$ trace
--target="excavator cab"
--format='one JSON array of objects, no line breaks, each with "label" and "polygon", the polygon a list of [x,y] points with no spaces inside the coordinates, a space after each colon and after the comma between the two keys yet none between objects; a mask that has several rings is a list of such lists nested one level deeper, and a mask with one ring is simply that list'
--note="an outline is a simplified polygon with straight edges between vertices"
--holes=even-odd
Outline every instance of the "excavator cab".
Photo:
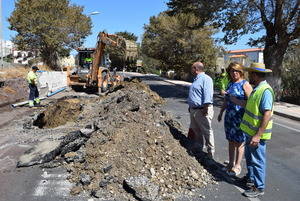
[{"label": "excavator cab", "polygon": [[78,65],[75,72],[73,72],[73,74],[77,74],[79,77],[79,81],[86,82],[86,81],[88,77],[87,75],[91,72],[91,70],[93,59],[93,54],[95,50],[95,48],[78,48]]},{"label": "excavator cab", "polygon": [[99,95],[107,91],[110,87],[114,87],[121,79],[121,77],[116,75],[111,75],[109,70],[111,62],[109,58],[109,55],[105,53],[105,48],[107,45],[112,46],[118,46],[120,41],[121,40],[125,41],[122,37],[112,34],[108,34],[104,32],[100,32],[97,39],[96,48],[78,48],[78,64],[76,69],[72,72],[68,69],[67,77],[68,85],[74,88],[83,87],[94,88],[98,88]]}]

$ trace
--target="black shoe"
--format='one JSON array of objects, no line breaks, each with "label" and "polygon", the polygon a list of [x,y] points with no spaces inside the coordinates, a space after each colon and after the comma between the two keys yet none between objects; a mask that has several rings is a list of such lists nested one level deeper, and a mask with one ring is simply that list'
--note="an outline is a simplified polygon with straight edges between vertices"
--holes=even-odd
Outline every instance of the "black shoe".
[{"label": "black shoe", "polygon": [[264,195],[264,189],[259,189],[255,187],[254,187],[250,188],[251,189],[245,191],[244,193],[243,191],[243,195],[250,198],[254,198],[259,196]]},{"label": "black shoe", "polygon": [[245,176],[241,178],[240,181],[242,184],[249,188],[253,188],[254,186],[254,184],[248,176]]}]

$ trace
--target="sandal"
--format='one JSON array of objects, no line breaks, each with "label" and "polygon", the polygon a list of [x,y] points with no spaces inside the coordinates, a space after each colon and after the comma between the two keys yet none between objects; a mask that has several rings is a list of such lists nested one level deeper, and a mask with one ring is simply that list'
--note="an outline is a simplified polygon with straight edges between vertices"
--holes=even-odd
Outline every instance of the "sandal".
[{"label": "sandal", "polygon": [[238,176],[241,172],[241,168],[238,168],[234,167],[230,170],[227,170],[226,173],[230,176]]},{"label": "sandal", "polygon": [[233,168],[232,166],[228,164],[228,165],[221,168],[221,170],[226,172]]}]

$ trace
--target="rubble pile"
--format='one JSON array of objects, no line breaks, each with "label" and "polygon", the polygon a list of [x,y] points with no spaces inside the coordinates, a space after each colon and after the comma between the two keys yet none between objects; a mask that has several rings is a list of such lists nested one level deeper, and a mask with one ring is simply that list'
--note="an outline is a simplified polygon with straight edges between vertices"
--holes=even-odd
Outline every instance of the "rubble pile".
[{"label": "rubble pile", "polygon": [[23,67],[13,67],[11,68],[4,68],[0,70],[0,107],[26,99],[27,99],[28,95],[28,85],[24,78],[26,77],[26,74],[29,70]]},{"label": "rubble pile", "polygon": [[51,168],[63,165],[70,174],[68,178],[74,185],[70,193],[75,195],[84,191],[96,198],[111,200],[175,200],[185,195],[185,200],[192,200],[188,196],[198,196],[196,200],[201,199],[201,195],[196,191],[200,188],[215,182],[211,174],[191,155],[188,149],[191,143],[183,133],[181,126],[172,116],[164,111],[161,106],[164,100],[146,85],[136,80],[129,82],[124,82],[113,91],[104,97],[91,96],[65,97],[55,102],[40,112],[33,121],[27,121],[23,129],[26,135],[39,132],[46,140],[40,140],[41,143],[30,149],[21,157],[17,167],[27,167],[33,165],[42,164],[42,168]]},{"label": "rubble pile", "polygon": [[26,99],[27,99],[28,95],[28,85],[24,78],[10,78],[12,79],[8,79],[1,81],[0,79],[0,107]]},{"label": "rubble pile", "polygon": [[66,166],[70,174],[69,180],[77,184],[70,193],[76,194],[83,190],[89,191],[95,197],[112,197],[125,196],[133,196],[125,192],[130,192],[136,197],[141,200],[146,200],[173,199],[177,196],[184,194],[191,194],[192,191],[213,182],[211,175],[202,167],[196,159],[188,155],[187,150],[181,145],[179,140],[174,139],[174,134],[170,130],[176,130],[178,135],[183,135],[180,132],[180,125],[172,120],[170,116],[160,109],[160,105],[163,101],[157,94],[153,92],[145,85],[141,83],[128,83],[123,85],[124,88],[110,94],[106,98],[91,104],[80,116],[84,116],[83,121],[89,119],[91,124],[90,127],[95,127],[96,130],[82,147],[76,152],[71,152],[64,155],[64,159],[69,163]]}]

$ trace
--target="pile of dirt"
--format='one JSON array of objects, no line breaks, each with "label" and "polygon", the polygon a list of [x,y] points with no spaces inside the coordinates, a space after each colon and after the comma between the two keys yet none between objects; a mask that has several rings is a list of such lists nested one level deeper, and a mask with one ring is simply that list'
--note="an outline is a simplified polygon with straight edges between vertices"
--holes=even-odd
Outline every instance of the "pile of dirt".
[{"label": "pile of dirt", "polygon": [[1,81],[2,83],[2,85],[0,87],[0,107],[8,104],[15,103],[15,102],[28,99],[28,85],[24,78],[14,78],[10,79],[6,79],[5,81]]},{"label": "pile of dirt", "polygon": [[[35,124],[46,129],[32,129],[32,126],[24,126],[24,132],[36,134],[40,131],[39,136],[43,136],[47,139],[26,152],[18,163],[18,167],[26,167],[43,163],[42,168],[50,168],[62,165],[70,172],[68,179],[76,186],[69,192],[74,195],[87,191],[93,197],[110,200],[198,200],[202,198],[198,190],[207,185],[215,182],[212,176],[197,160],[190,152],[191,143],[183,132],[180,124],[169,114],[162,109],[163,99],[143,83],[134,80],[130,82],[124,82],[105,97],[64,97],[41,112],[35,120]],[[73,121],[73,123],[63,125],[67,121]],[[47,129],[47,127],[58,127],[54,129]],[[41,147],[45,148],[49,151],[42,151]],[[197,159],[205,160],[205,156]]]},{"label": "pile of dirt", "polygon": [[163,99],[149,89],[148,85],[136,82],[124,83],[114,92],[102,99],[85,104],[79,118],[88,128],[94,127],[96,130],[78,151],[66,153],[61,157],[68,163],[64,165],[70,173],[69,180],[77,185],[72,189],[71,194],[77,194],[84,190],[90,192],[91,195],[98,198],[118,198],[121,200],[131,200],[135,198],[138,200],[173,200],[183,195],[192,195],[195,190],[215,181],[212,177],[194,157],[190,156],[187,149],[189,141],[183,133],[180,124],[173,120],[172,116],[164,112],[161,108],[161,103],[164,103]]},{"label": "pile of dirt", "polygon": [[[5,68],[0,70],[0,107],[28,99],[29,93],[28,85],[25,79],[27,74],[28,73],[30,69],[29,67],[17,66],[18,67]],[[41,70],[43,69],[47,69],[46,67],[42,67]]]}]

